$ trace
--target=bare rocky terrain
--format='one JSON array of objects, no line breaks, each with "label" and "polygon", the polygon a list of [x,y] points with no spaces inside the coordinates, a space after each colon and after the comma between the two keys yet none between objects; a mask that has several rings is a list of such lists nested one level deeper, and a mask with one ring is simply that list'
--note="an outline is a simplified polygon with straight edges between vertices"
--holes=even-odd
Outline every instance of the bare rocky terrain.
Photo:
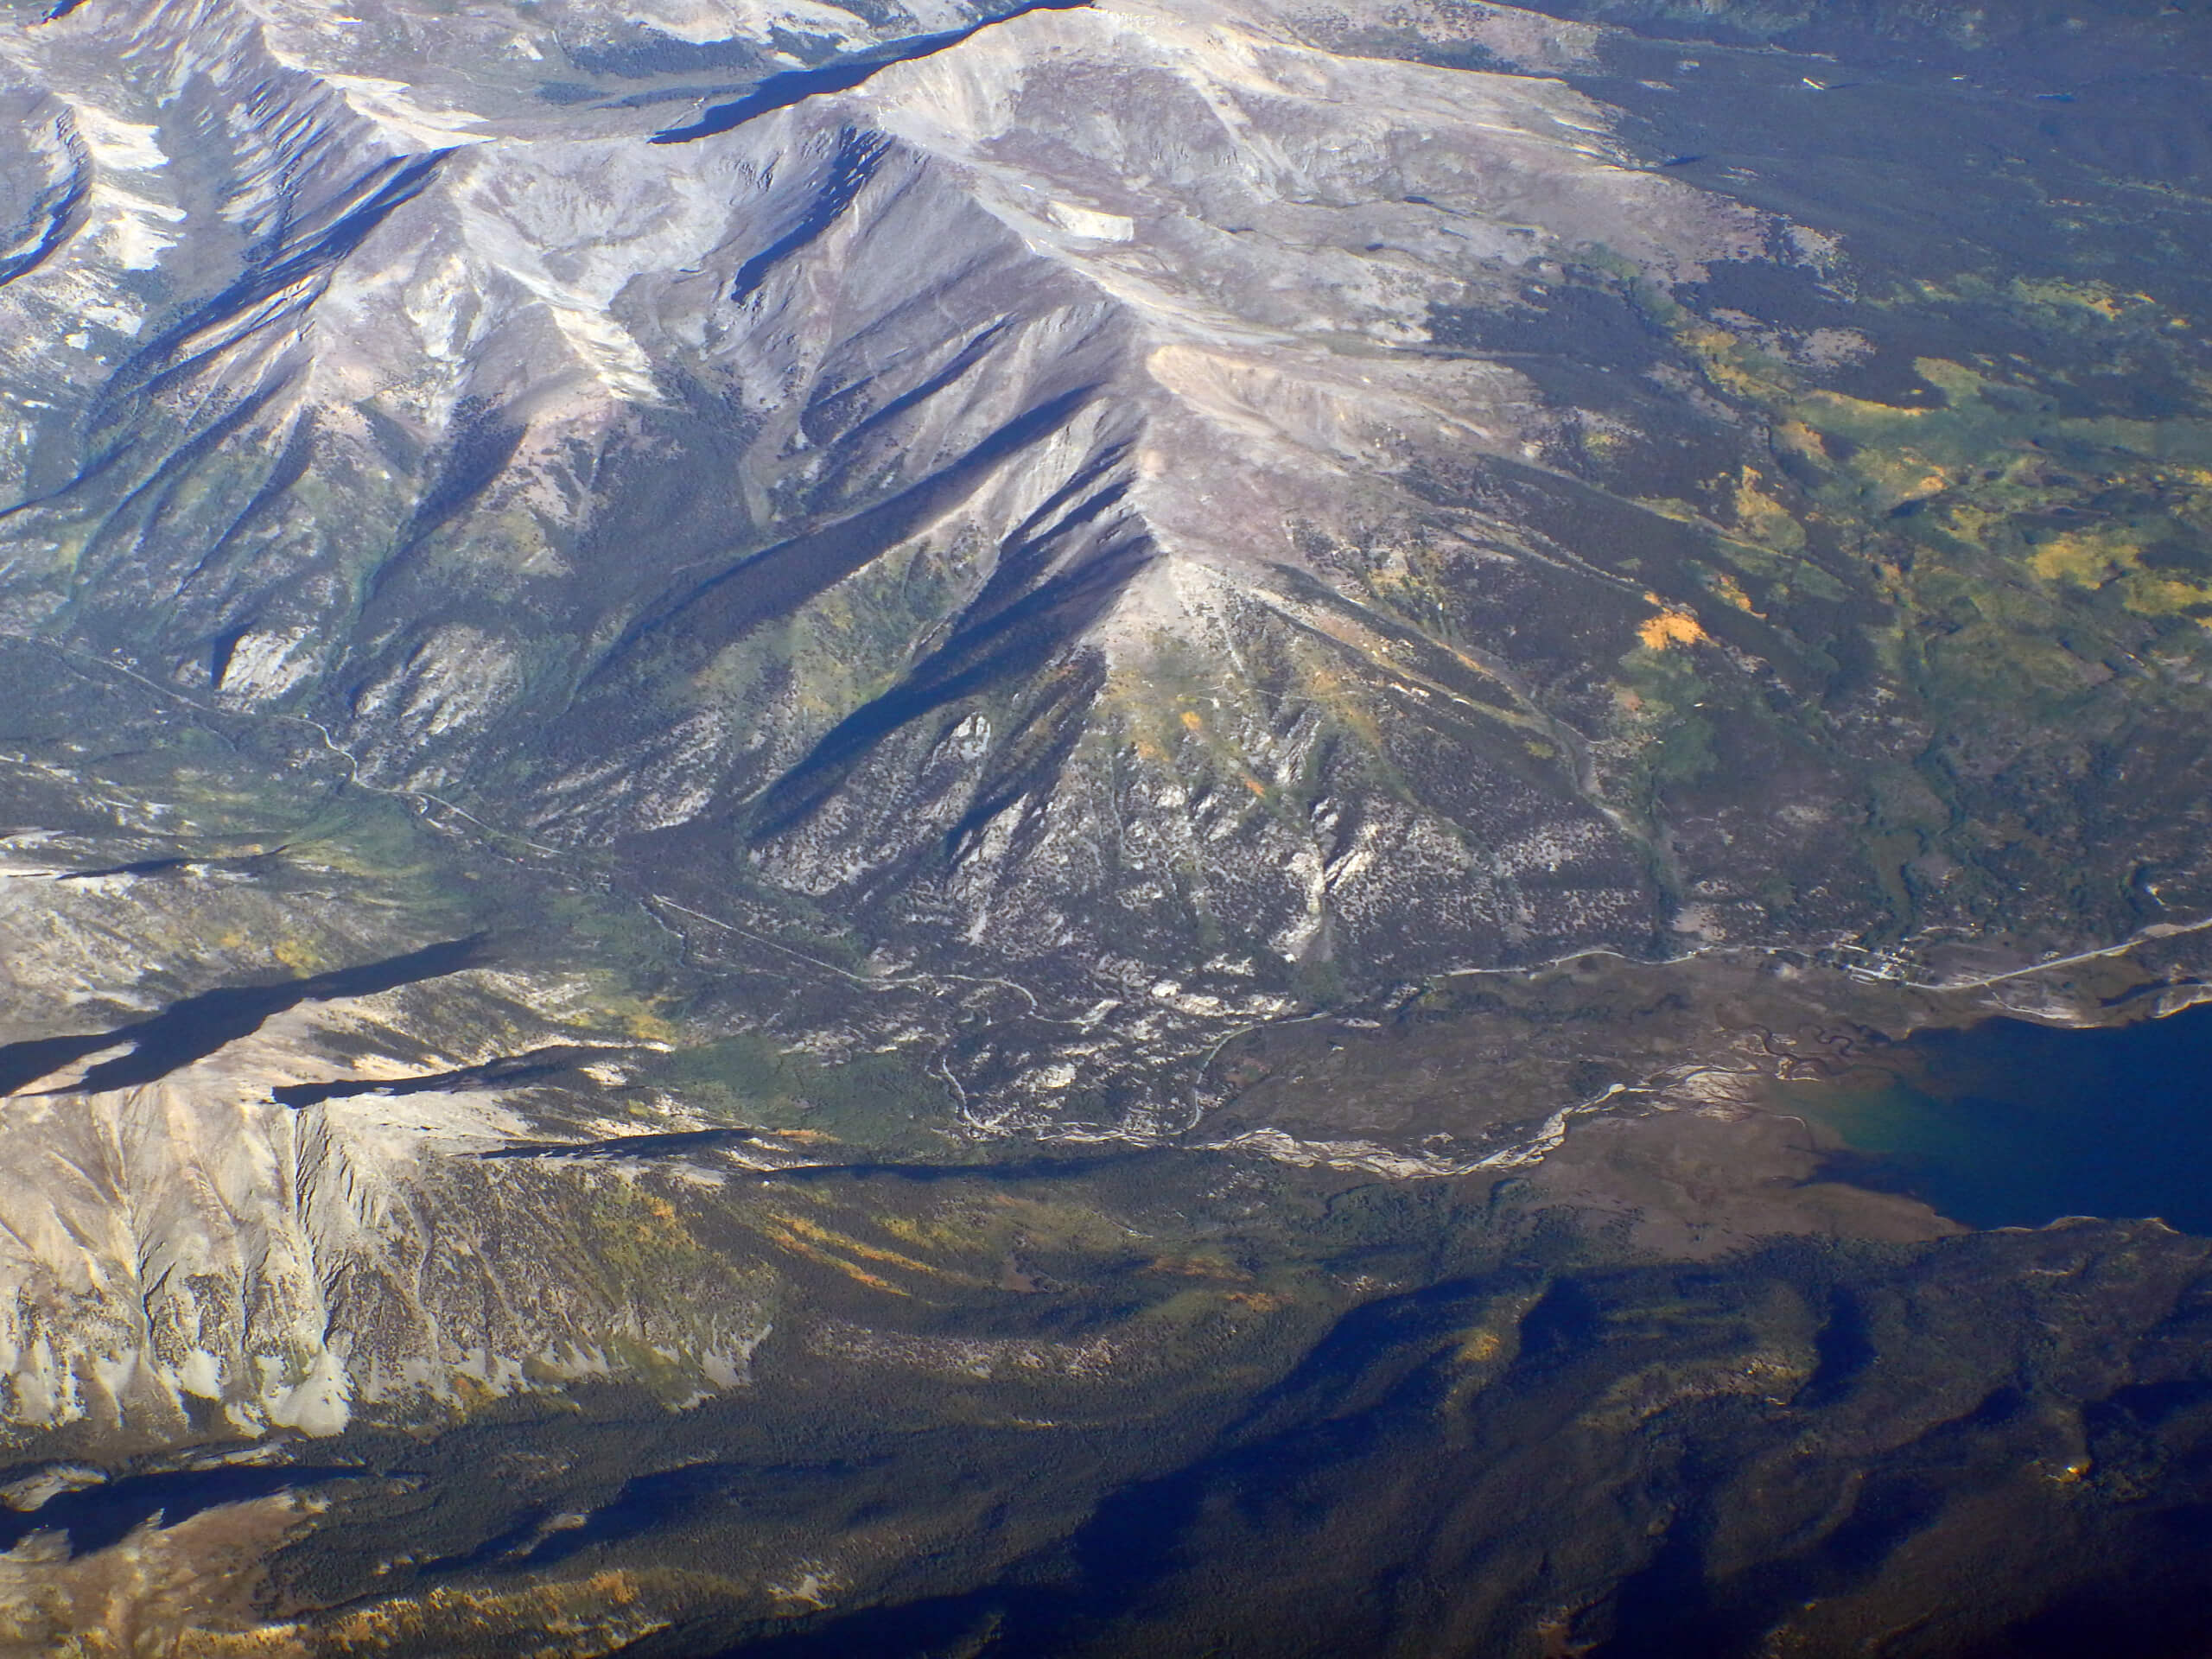
[{"label": "bare rocky terrain", "polygon": [[[1547,1482],[1644,1491],[1586,1554],[1498,1567],[1469,1601],[1403,1599],[1362,1642],[1402,1652],[1747,1651],[1792,1618],[1814,1653],[1923,1617],[1903,1546],[1971,1557],[2004,1503],[2078,1504],[2019,1547],[2023,1575],[2094,1535],[2165,1573],[2143,1503],[2189,1532],[2200,1383],[2189,1366],[2202,1244],[2147,1220],[1974,1234],[1910,1192],[1870,1191],[1770,1090],[1921,1032],[2004,1015],[2082,1027],[2180,1011],[2200,997],[2212,906],[2212,333],[2202,8],[2110,6],[2065,29],[2033,10],[1141,0],[1014,7],[670,0],[312,5],[288,0],[86,0],[8,11],[0,54],[0,1414],[26,1516],[108,1477],[128,1536],[73,1558],[51,1529],[3,1537],[0,1642],[130,1641],[221,1600],[198,1651],[499,1651],[500,1630],[556,1630],[577,1654],[882,1638],[886,1651],[1130,1651],[1205,1624],[1198,1567],[1274,1548],[1261,1469],[1357,1421],[1370,1439],[1311,1453],[1353,1578],[1388,1574],[1427,1423],[1447,1421],[1465,1503],[1514,1515]],[[1964,1287],[2046,1275],[2120,1285],[2103,1338],[2037,1289],[1959,1351],[1957,1417],[1873,1427],[1917,1382],[1870,1360],[1962,1327]],[[1682,1470],[1705,1457],[1757,1491],[1798,1422],[1821,1474],[1729,1534]],[[1433,1510],[1424,1573],[1513,1557],[1469,1508]],[[1901,1652],[1963,1652],[2050,1610],[2029,1599]],[[314,1478],[188,1500],[186,1480],[297,1461]],[[2101,1434],[2151,1471],[2101,1487],[2067,1460]],[[1499,1450],[1555,1408],[1584,1426],[1527,1465]],[[1173,1491],[1160,1552],[1124,1535],[1147,1482]],[[709,1564],[653,1578],[668,1523]],[[1236,1652],[1306,1651],[1263,1618]],[[264,1573],[243,1600],[205,1588],[245,1559]]]}]

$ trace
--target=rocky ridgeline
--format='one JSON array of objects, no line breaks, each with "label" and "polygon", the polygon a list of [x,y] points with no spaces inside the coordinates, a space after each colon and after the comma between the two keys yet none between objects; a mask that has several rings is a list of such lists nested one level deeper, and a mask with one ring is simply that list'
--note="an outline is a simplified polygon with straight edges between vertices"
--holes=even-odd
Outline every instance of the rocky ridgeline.
[{"label": "rocky ridgeline", "polygon": [[[2136,444],[2142,499],[2193,490],[2165,427],[2065,414],[2037,461],[2027,396],[1974,370],[1872,337],[1892,314],[1854,296],[1895,275],[1854,242],[1730,194],[1572,81],[1612,73],[1628,36],[1499,6],[1309,11],[1294,3],[766,10],[682,0],[514,11],[205,1],[27,13],[0,45],[0,629],[72,666],[23,680],[19,823],[94,823],[84,846],[181,833],[301,786],[411,824],[313,875],[376,918],[323,921],[320,972],[457,938],[461,846],[543,880],[517,912],[589,956],[620,909],[668,958],[620,957],[584,985],[541,939],[503,978],[303,1004],[176,1068],[113,1072],[90,1050],[22,1075],[0,1128],[28,1182],[5,1208],[19,1300],[0,1338],[15,1421],[233,1433],[461,1408],[486,1393],[612,1374],[681,1396],[735,1380],[774,1299],[698,1235],[715,1190],[480,1152],[732,1128],[696,1103],[570,1082],[519,1104],[486,1065],[631,1022],[678,1046],[764,1027],[817,1058],[904,1068],[898,1131],[1160,1140],[1191,1123],[1205,1064],[1239,1028],[1455,969],[1930,932],[2017,953],[2098,946],[2204,896],[2204,843],[2183,810],[2202,759],[2202,632],[2148,532],[1948,567],[1932,542],[2126,493],[2069,448]],[[47,885],[11,884],[9,1046],[86,1035],[280,968],[298,908],[93,883],[63,906]],[[102,779],[94,682],[140,696],[133,742],[216,734],[143,798]],[[2005,299],[2044,329],[2133,327],[2135,298],[2049,284]],[[1657,99],[1697,65],[1666,50],[1616,90]],[[283,1103],[335,1077],[451,1084]],[[1393,1145],[1362,1167],[1428,1168]]]}]

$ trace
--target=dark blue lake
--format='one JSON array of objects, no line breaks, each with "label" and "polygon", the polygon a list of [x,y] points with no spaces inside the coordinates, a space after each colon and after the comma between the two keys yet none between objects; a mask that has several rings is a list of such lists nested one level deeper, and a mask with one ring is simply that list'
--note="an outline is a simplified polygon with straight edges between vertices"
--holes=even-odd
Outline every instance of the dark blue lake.
[{"label": "dark blue lake", "polygon": [[1783,1084],[1782,1108],[1834,1130],[1847,1145],[1828,1172],[1836,1178],[1913,1194],[1954,1218],[1976,1227],[2043,1224],[2066,1215],[2160,1218],[2183,1231],[2212,1235],[2212,1005],[2201,1005],[2165,1019],[2099,1030],[2069,1030],[2003,1018],[1962,1030],[1920,1033],[1835,1083]]}]

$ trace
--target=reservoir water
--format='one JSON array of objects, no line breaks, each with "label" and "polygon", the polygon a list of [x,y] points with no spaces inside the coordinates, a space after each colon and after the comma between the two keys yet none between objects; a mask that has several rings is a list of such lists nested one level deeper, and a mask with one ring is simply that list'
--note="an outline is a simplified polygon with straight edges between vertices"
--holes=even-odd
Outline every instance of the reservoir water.
[{"label": "reservoir water", "polygon": [[1925,1033],[1876,1052],[1838,1081],[1782,1084],[1782,1109],[1832,1129],[1847,1145],[1827,1170],[1832,1178],[1910,1193],[1969,1226],[2040,1225],[2066,1215],[2160,1218],[2182,1231],[2212,1235],[2212,1003],[2163,1019],[2096,1030],[2064,1029],[2005,1018],[1964,1029]]}]

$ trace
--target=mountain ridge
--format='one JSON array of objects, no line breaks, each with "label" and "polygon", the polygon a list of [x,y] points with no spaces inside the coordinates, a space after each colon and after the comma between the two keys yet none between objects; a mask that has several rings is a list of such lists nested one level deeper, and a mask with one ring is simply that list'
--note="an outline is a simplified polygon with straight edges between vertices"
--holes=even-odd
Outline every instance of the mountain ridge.
[{"label": "mountain ridge", "polygon": [[[1913,161],[1868,106],[1977,133],[2004,92],[1937,78],[1842,86],[1785,52],[1706,53],[1528,10],[1440,7],[1340,18],[1251,2],[844,16],[654,5],[563,46],[574,13],[204,3],[79,10],[9,34],[7,403],[0,620],[10,643],[18,898],[48,901],[47,835],[84,871],[167,868],[81,885],[24,938],[3,1043],[37,1046],[283,978],[292,986],[485,931],[510,941],[503,964],[389,1002],[304,1007],[174,1073],[92,1069],[24,1080],[22,1157],[106,1171],[23,1207],[19,1417],[247,1430],[448,1410],[611,1371],[680,1400],[739,1384],[741,1351],[780,1305],[731,1176],[830,1135],[854,1168],[968,1158],[1000,1139],[1236,1146],[1281,1161],[1408,1177],[1523,1165],[1597,1109],[1747,1058],[1732,1033],[1685,1039],[1695,1055],[1548,1071],[1383,1135],[1301,1116],[1205,1127],[1255,1086],[1237,1044],[1300,1021],[1411,1020],[1469,976],[1661,960],[1887,988],[1890,1029],[1929,1016],[1917,986],[1977,986],[2212,913],[2202,807],[2212,466],[2193,274],[2142,278],[2135,178],[2078,171],[2044,269],[1925,142]],[[867,77],[676,144],[668,109],[866,63]],[[513,1205],[534,1205],[542,1295],[481,1266]],[[1952,231],[1917,253],[1883,219],[1907,161]],[[194,1182],[269,1218],[283,1273],[256,1278],[254,1229],[199,1219]],[[515,1074],[514,1056],[627,1044],[601,1071]],[[431,1269],[423,1217],[446,1205],[468,1266]],[[194,1151],[104,1166],[85,1143],[160,1147]],[[180,1217],[176,1245],[132,1230],[138,1203]],[[629,1147],[603,1159],[475,1155],[561,1146]]]}]

